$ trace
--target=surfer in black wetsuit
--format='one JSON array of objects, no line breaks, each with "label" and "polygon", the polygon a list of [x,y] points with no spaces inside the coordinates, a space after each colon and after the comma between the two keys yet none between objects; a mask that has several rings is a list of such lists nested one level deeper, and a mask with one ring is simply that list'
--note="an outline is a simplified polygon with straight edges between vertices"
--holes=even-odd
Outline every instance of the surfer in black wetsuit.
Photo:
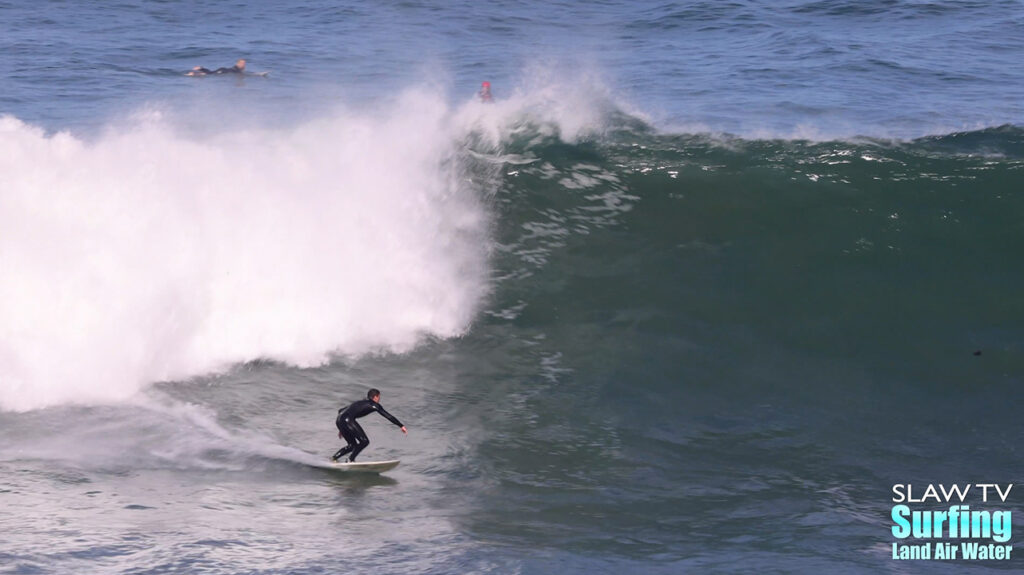
[{"label": "surfer in black wetsuit", "polygon": [[226,74],[244,74],[245,70],[246,62],[244,59],[240,59],[231,67],[222,67],[215,70],[211,70],[201,66],[196,66],[190,71],[185,74],[191,76],[219,75]]},{"label": "surfer in black wetsuit", "polygon": [[354,462],[359,453],[368,446],[369,441],[362,427],[355,420],[374,412],[378,413],[400,428],[403,433],[407,434],[407,429],[399,420],[385,410],[379,403],[380,391],[376,389],[370,389],[367,394],[367,399],[357,401],[339,410],[335,425],[339,428],[339,437],[346,440],[347,445],[333,455],[332,460],[337,461],[344,455],[349,454],[349,462]]}]

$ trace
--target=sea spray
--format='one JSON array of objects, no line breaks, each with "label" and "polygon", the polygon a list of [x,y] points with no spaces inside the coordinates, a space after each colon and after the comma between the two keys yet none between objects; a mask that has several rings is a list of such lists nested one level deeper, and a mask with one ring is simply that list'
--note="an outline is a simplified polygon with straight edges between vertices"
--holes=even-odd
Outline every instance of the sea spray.
[{"label": "sea spray", "polygon": [[155,381],[205,373],[262,356],[302,366],[323,363],[332,353],[359,354],[379,349],[407,350],[425,335],[448,337],[465,331],[486,288],[487,218],[477,190],[461,173],[456,136],[445,121],[449,109],[437,98],[419,92],[402,97],[388,113],[363,115],[343,111],[289,130],[256,130],[187,138],[159,117],[109,131],[91,142],[63,133],[50,135],[8,116],[0,124],[0,408],[22,410],[60,403],[119,400]]}]

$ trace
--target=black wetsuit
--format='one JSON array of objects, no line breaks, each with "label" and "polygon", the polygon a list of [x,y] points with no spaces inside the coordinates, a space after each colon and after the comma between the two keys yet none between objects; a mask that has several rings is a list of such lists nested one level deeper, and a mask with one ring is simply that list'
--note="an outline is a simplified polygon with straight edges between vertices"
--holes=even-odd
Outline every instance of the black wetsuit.
[{"label": "black wetsuit", "polygon": [[339,450],[332,458],[336,460],[349,453],[349,461],[354,462],[358,454],[369,445],[369,441],[362,427],[355,420],[376,411],[398,427],[403,427],[402,423],[396,418],[385,410],[380,404],[369,399],[364,399],[353,403],[339,411],[336,421],[340,437],[346,440],[347,445]]},{"label": "black wetsuit", "polygon": [[241,74],[245,71],[237,65],[230,67],[222,67],[215,70],[211,70],[204,67],[201,67],[193,70],[194,75],[212,75],[229,74],[236,73]]}]

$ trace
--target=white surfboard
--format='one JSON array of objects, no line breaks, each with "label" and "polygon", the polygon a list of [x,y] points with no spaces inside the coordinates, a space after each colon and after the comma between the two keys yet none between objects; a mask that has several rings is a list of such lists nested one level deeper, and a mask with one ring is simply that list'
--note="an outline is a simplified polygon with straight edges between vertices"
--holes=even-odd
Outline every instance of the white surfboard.
[{"label": "white surfboard", "polygon": [[330,462],[328,467],[349,472],[381,473],[393,469],[399,465],[400,460],[388,460],[386,461],[350,462]]}]

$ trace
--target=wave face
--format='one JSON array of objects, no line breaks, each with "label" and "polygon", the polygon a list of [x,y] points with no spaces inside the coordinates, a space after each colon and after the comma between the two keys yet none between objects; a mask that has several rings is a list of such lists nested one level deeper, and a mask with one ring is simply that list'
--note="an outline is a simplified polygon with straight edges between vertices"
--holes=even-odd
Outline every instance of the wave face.
[{"label": "wave face", "polygon": [[[1024,130],[1012,126],[905,141],[748,140],[658,133],[627,117],[620,117],[600,137],[570,145],[555,140],[518,142],[536,161],[510,170],[503,183],[498,243],[505,248],[494,265],[508,277],[494,319],[509,318],[525,326],[573,324],[594,337],[590,342],[571,329],[563,343],[585,354],[575,363],[604,367],[591,373],[596,379],[620,350],[644,344],[623,363],[656,366],[666,375],[643,382],[655,392],[671,390],[694,377],[683,364],[728,361],[731,369],[756,369],[765,378],[763,391],[808,385],[800,367],[832,361],[859,372],[847,384],[860,385],[866,372],[901,388],[961,388],[974,382],[1012,382],[1022,366],[1017,356],[1022,344],[1018,291],[1024,277],[1019,261],[1024,209]],[[750,381],[750,373],[732,373],[734,381]]]},{"label": "wave face", "polygon": [[[427,370],[454,371],[460,425],[484,422],[474,437],[473,464],[485,478],[460,484],[481,512],[461,525],[481,541],[513,539],[517,548],[567,550],[575,557],[605,556],[610,541],[633,541],[620,555],[647,566],[652,556],[664,557],[664,572],[679,572],[694,564],[719,565],[723,554],[740,564],[761,564],[760,552],[728,541],[741,535],[781,551],[765,561],[781,570],[814,570],[813,563],[829,563],[839,572],[862,572],[866,563],[884,569],[891,559],[873,546],[890,533],[870,517],[886,516],[887,487],[909,477],[958,478],[979,469],[998,477],[1013,475],[1015,432],[1005,428],[1021,405],[1014,398],[1024,372],[1020,250],[1024,237],[1024,130],[1011,126],[906,141],[745,139],[659,132],[630,116],[611,112],[599,128],[564,140],[557,125],[524,114],[514,128],[500,131],[502,174],[494,202],[494,294],[466,337],[441,347],[454,358],[442,363],[421,355],[408,361]],[[779,524],[812,523],[820,512],[842,517],[835,532],[779,528]],[[757,517],[736,525],[756,505]]]},{"label": "wave face", "polygon": [[[1012,126],[905,141],[863,139],[851,141],[759,140],[660,133],[601,97],[560,99],[568,90],[548,87],[493,106],[447,107],[435,94],[411,92],[382,114],[341,111],[298,127],[200,134],[179,129],[156,114],[85,140],[63,133],[48,135],[9,116],[3,120],[2,265],[19,272],[0,279],[2,407],[23,410],[61,403],[120,400],[157,381],[185,379],[263,357],[299,366],[321,365],[332,357],[411,349],[426,336],[445,338],[465,334],[476,319],[536,317],[537,310],[576,309],[581,315],[635,315],[673,337],[693,342],[705,328],[749,330],[777,344],[840,358],[856,346],[874,366],[925,365],[933,354],[954,355],[967,348],[1020,345],[1003,339],[1021,274],[1013,264],[1024,148],[1022,130]],[[609,257],[616,262],[592,285],[585,271]],[[938,368],[926,376],[946,380],[951,372]],[[574,277],[573,289],[549,289]]]},{"label": "wave face", "polygon": [[357,355],[376,350],[408,350],[423,336],[451,337],[466,330],[486,290],[487,218],[478,190],[463,171],[441,100],[425,94],[408,94],[385,116],[342,112],[292,129],[239,131],[203,136],[185,134],[157,116],[111,129],[89,142],[65,133],[51,135],[11,117],[0,118],[0,267],[16,271],[0,278],[0,407],[21,410],[68,402],[116,400],[130,396],[148,383],[206,373],[237,363],[266,357],[302,366],[324,363],[332,354]]}]

